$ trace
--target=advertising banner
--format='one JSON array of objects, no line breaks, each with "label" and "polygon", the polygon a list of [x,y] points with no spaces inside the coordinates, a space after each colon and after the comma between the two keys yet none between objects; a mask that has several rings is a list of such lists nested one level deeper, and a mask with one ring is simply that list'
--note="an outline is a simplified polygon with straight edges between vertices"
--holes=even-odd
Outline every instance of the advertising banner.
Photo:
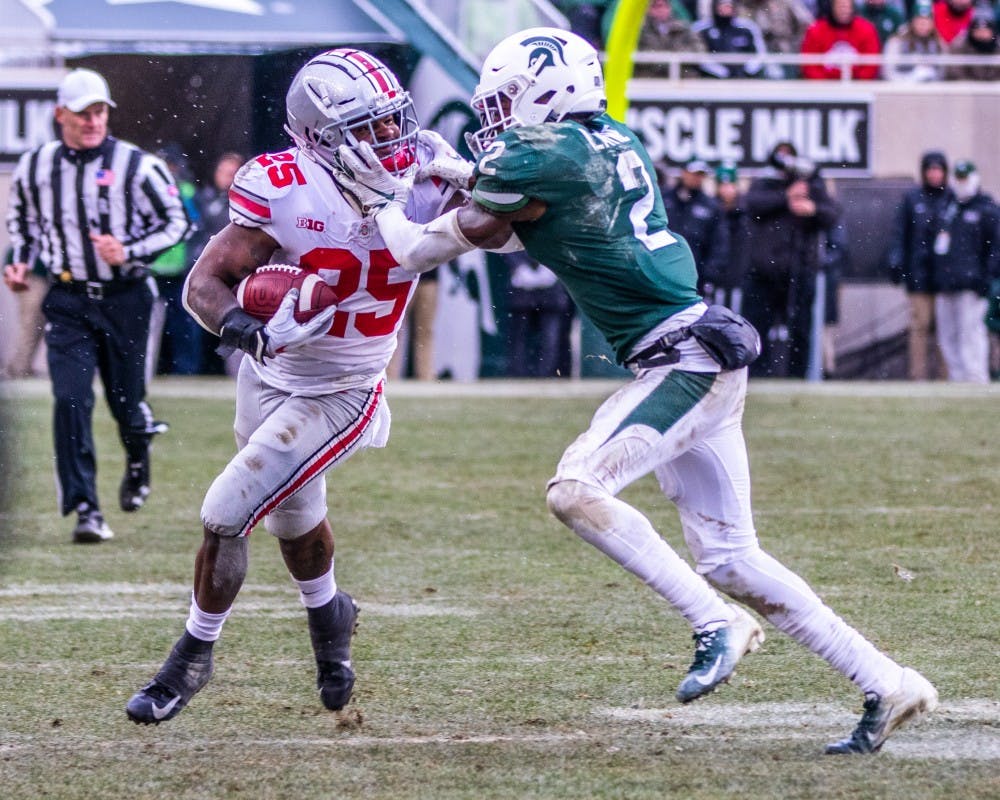
[{"label": "advertising banner", "polygon": [[809,159],[822,168],[825,175],[866,176],[871,174],[872,100],[865,97],[818,100],[769,96],[696,99],[689,94],[652,94],[631,98],[626,122],[642,139],[654,161],[677,166],[694,157],[713,162],[732,160],[743,169],[763,168],[774,145],[784,141],[792,142],[801,156]]}]

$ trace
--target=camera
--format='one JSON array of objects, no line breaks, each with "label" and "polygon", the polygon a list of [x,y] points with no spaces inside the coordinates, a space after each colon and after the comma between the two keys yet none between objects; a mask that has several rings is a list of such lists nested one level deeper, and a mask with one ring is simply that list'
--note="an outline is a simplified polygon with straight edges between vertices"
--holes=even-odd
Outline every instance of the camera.
[{"label": "camera", "polygon": [[818,171],[815,162],[807,158],[777,152],[772,155],[771,161],[774,165],[783,172],[791,179],[796,180],[807,180],[813,177]]}]

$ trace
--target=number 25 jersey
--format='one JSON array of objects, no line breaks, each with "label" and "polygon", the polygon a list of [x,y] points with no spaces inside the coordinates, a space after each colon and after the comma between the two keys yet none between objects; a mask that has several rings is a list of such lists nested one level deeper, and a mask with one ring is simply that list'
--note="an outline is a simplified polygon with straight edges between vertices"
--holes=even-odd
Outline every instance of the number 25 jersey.
[{"label": "number 25 jersey", "polygon": [[[270,263],[289,263],[316,274],[334,289],[339,299],[328,335],[282,353],[262,365],[255,362],[253,367],[267,384],[286,391],[315,395],[350,387],[370,385],[379,380],[395,348],[404,311],[413,294],[419,276],[398,265],[387,248],[374,221],[359,214],[344,198],[329,173],[295,147],[281,152],[261,155],[245,164],[238,173],[230,190],[230,220],[237,225],[261,229],[279,244]],[[415,184],[406,207],[407,218],[422,223],[437,218],[456,190],[443,182],[425,181]],[[417,156],[421,164],[433,158],[429,148],[418,143]]]}]

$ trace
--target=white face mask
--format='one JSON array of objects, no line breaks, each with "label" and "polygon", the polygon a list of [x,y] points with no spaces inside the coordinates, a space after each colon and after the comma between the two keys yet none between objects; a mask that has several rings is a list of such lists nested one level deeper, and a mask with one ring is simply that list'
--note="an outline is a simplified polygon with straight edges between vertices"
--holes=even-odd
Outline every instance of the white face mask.
[{"label": "white face mask", "polygon": [[952,182],[952,187],[955,194],[958,199],[963,202],[968,200],[977,194],[980,184],[980,179],[978,173],[972,172],[965,179],[954,178]]}]

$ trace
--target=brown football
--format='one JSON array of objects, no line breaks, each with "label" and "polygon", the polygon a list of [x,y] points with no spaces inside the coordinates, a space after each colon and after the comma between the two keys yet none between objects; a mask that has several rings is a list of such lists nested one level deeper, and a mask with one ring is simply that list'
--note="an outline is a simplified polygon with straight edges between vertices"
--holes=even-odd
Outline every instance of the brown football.
[{"label": "brown football", "polygon": [[292,288],[299,288],[299,296],[294,317],[298,323],[306,322],[322,310],[336,303],[338,299],[333,289],[317,275],[292,265],[282,264],[269,264],[261,267],[241,281],[236,288],[236,300],[247,313],[264,322],[269,321],[279,306],[286,293]]}]

